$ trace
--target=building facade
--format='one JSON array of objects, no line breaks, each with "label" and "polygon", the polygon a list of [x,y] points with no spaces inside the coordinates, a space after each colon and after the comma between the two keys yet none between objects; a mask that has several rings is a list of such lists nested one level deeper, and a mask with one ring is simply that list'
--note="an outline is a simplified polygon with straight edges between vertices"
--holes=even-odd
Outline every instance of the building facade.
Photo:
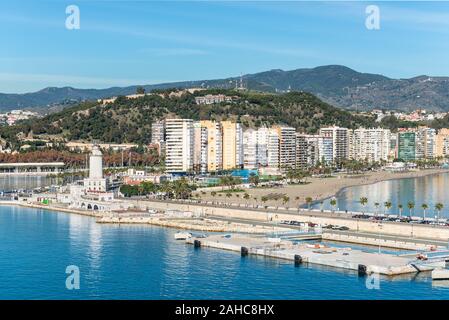
[{"label": "building facade", "polygon": [[335,126],[333,127],[329,127],[320,129],[320,135],[326,138],[331,138],[333,146],[332,147],[333,156],[332,157],[332,162],[338,162],[342,160],[349,159],[349,149],[350,133],[348,128],[344,128]]},{"label": "building facade", "polygon": [[360,128],[354,130],[352,134],[351,142],[351,149],[352,151],[351,158],[356,160],[363,161],[374,162],[387,161],[390,153],[390,130],[386,129],[372,129]]},{"label": "building facade", "polygon": [[193,167],[194,141],[193,136],[193,119],[166,119],[165,123],[166,127],[166,158],[165,163],[167,172],[174,173],[178,173],[193,172]]},{"label": "building facade", "polygon": [[223,159],[222,152],[223,154],[222,135],[222,131],[220,123],[218,122],[207,120],[203,120],[205,121],[201,121],[201,126],[206,129],[207,133],[207,172],[214,172],[222,170],[223,166]]},{"label": "building facade", "polygon": [[221,121],[222,131],[222,142],[223,146],[222,150],[223,166],[223,170],[231,170],[241,168],[243,167],[243,133],[241,124],[231,121]]},{"label": "building facade", "polygon": [[296,168],[296,132],[295,128],[287,126],[275,126],[279,139],[279,168],[284,171]]},{"label": "building facade", "polygon": [[415,132],[407,131],[403,131],[405,132],[398,132],[398,158],[404,161],[411,161],[415,160],[416,155],[415,140],[415,136],[416,136]]}]

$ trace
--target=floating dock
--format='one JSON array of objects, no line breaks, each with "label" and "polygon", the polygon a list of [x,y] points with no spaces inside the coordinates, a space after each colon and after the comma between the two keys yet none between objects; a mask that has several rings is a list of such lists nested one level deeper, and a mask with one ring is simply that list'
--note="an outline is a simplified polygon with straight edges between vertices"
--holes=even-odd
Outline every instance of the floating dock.
[{"label": "floating dock", "polygon": [[192,244],[196,247],[208,247],[240,252],[241,256],[253,255],[290,260],[297,265],[304,263],[308,263],[344,269],[354,270],[361,276],[374,273],[390,276],[425,271],[430,271],[438,267],[444,267],[446,260],[449,260],[449,255],[446,255],[437,261],[423,263],[412,256],[408,257],[383,253],[374,253],[348,248],[340,248],[330,247],[318,244],[308,244],[304,243],[296,244],[279,238],[253,237],[235,234],[226,236],[220,235],[213,235],[206,238],[191,238],[186,240],[187,243]]}]

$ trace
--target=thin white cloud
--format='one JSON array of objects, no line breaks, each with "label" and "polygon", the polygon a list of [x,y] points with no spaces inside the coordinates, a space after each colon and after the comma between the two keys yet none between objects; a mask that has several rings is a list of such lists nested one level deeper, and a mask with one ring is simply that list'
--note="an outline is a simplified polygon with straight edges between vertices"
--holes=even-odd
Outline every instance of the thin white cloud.
[{"label": "thin white cloud", "polygon": [[160,56],[183,56],[202,55],[206,55],[210,53],[209,51],[199,49],[181,48],[145,48],[140,50],[139,49],[139,53],[146,53],[155,55]]}]

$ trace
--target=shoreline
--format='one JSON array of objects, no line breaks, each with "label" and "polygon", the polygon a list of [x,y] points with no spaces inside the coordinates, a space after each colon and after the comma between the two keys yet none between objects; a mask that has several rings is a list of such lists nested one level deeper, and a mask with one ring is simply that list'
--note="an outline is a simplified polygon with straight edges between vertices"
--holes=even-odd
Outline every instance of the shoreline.
[{"label": "shoreline", "polygon": [[[233,196],[229,198],[222,196],[212,197],[209,191],[206,195],[200,195],[202,201],[212,201],[224,203],[256,204],[261,205],[261,198],[264,196],[278,196],[278,200],[272,199],[268,200],[262,205],[281,208],[287,206],[291,208],[307,208],[306,198],[312,198],[312,203],[315,204],[336,196],[347,188],[373,184],[386,181],[425,177],[426,176],[449,173],[449,169],[423,169],[418,171],[398,172],[377,171],[359,174],[343,174],[326,178],[310,177],[306,179],[307,183],[303,184],[286,185],[282,187],[262,188],[253,188],[247,189],[242,192],[234,192],[240,196]],[[288,196],[289,200],[287,205],[282,203],[282,196]],[[248,200],[243,199],[243,193],[247,193],[252,197]],[[256,197],[256,202],[253,198]]]},{"label": "shoreline", "polygon": [[[315,204],[320,202],[334,197],[338,197],[340,193],[341,193],[347,189],[353,187],[372,185],[383,182],[394,180],[412,179],[447,173],[449,173],[449,169],[426,169],[419,171],[414,171],[403,173],[398,174],[408,174],[407,176],[395,177],[391,177],[384,179],[363,183],[344,186],[342,187],[336,192],[332,195],[328,196],[324,198],[321,198],[316,201],[314,200],[311,204]],[[427,170],[432,170],[432,172],[423,172],[423,174],[416,174]],[[306,203],[301,204],[306,206]],[[415,175],[412,174],[415,173]]]},{"label": "shoreline", "polygon": [[[312,205],[336,196],[347,188],[358,186],[368,185],[391,180],[410,179],[446,173],[449,173],[449,169],[425,169],[418,171],[403,172],[395,173],[379,171],[355,175],[349,175],[327,178],[308,178],[312,181],[307,184],[301,185],[290,185],[280,188],[260,188],[248,189],[244,191],[249,193],[254,191],[259,192],[284,192],[289,195],[294,193],[298,195],[302,193],[298,203],[298,207],[306,207],[305,197],[311,196],[313,200]],[[190,223],[186,221],[180,222],[179,220],[161,219],[153,217],[140,217],[124,216],[119,218],[113,216],[108,212],[96,212],[59,206],[15,201],[0,202],[0,205],[7,205],[46,210],[50,211],[81,215],[95,218],[97,223],[122,224],[145,224],[178,229],[201,231],[220,232],[242,232],[241,230],[246,228],[239,228],[238,224],[230,225],[215,225],[209,221],[203,220],[203,224],[197,223]],[[238,202],[244,200],[242,197],[237,198],[233,196],[233,199],[223,199],[228,202]],[[245,230],[244,233],[258,233],[258,231],[252,230]],[[270,201],[267,201],[266,205],[270,206]],[[321,194],[316,195],[318,189]],[[276,205],[282,209],[283,205]]]}]

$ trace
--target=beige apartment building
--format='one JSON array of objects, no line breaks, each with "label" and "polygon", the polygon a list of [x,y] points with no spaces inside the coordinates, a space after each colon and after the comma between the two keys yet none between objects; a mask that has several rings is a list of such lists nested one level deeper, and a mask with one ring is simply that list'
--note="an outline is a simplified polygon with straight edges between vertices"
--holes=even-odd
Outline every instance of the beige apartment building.
[{"label": "beige apartment building", "polygon": [[222,155],[223,161],[223,170],[230,170],[238,168],[242,168],[243,164],[243,133],[241,125],[242,124],[231,121],[221,121],[222,133],[222,141],[223,145],[222,149],[223,151]]},{"label": "beige apartment building", "polygon": [[438,134],[436,136],[436,157],[445,157],[449,155],[449,129],[445,128],[439,130]]},{"label": "beige apartment building", "polygon": [[219,122],[212,121],[208,120],[202,120],[201,123],[201,127],[205,128],[207,132],[207,145],[206,149],[207,159],[207,172],[213,172],[222,170],[223,166],[222,147],[222,139],[221,126]]}]

